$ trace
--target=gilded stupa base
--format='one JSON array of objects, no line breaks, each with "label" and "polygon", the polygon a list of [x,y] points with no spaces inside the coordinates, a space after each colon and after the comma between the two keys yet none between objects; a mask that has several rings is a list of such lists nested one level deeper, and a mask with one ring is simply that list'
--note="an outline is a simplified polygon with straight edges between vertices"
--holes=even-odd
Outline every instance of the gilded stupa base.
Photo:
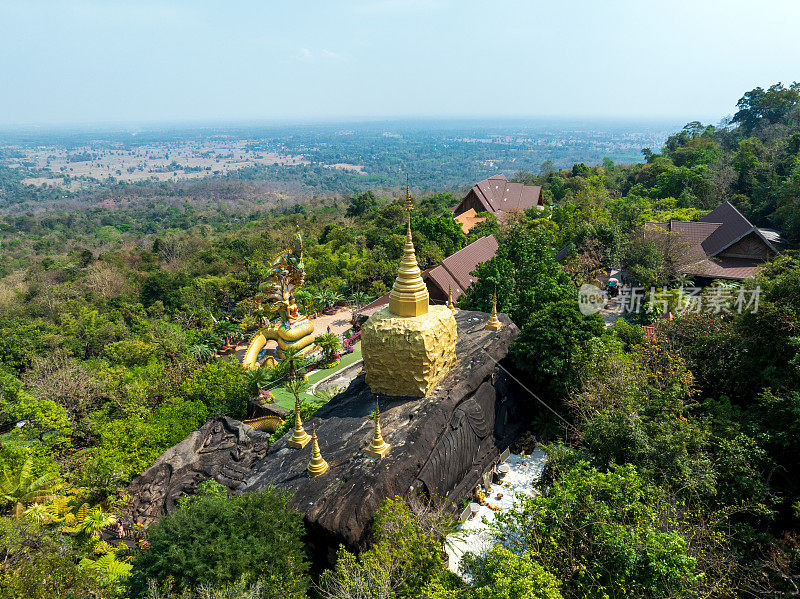
[{"label": "gilded stupa base", "polygon": [[293,435],[287,443],[288,446],[295,449],[302,449],[311,441],[311,437],[303,430],[302,434],[294,434],[297,432],[293,432]]},{"label": "gilded stupa base", "polygon": [[404,297],[396,296],[393,291],[389,296],[389,309],[393,314],[406,317],[416,316],[427,312],[429,307],[429,295],[426,288],[423,293],[418,293],[416,298],[412,293]]},{"label": "gilded stupa base", "polygon": [[372,443],[364,452],[367,457],[374,459],[379,459],[383,457],[387,454],[391,447],[388,443],[383,442],[383,444],[375,447],[374,448]]},{"label": "gilded stupa base", "polygon": [[409,317],[398,316],[385,308],[371,316],[362,329],[362,349],[366,373],[366,382],[373,393],[395,396],[411,396],[422,397],[428,394],[456,362],[455,347],[457,336],[456,324],[451,310],[445,306],[431,305],[428,312],[419,316]]},{"label": "gilded stupa base", "polygon": [[498,319],[496,314],[492,314],[489,320],[485,326],[485,330],[496,331],[502,327],[502,323]]}]

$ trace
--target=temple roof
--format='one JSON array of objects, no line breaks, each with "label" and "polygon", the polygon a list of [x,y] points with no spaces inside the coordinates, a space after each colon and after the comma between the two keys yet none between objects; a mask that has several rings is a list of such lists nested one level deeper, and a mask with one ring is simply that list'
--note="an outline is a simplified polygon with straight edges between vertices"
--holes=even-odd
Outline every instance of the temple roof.
[{"label": "temple roof", "polygon": [[752,234],[756,237],[775,255],[779,252],[772,243],[780,239],[780,235],[776,231],[758,229],[729,202],[725,201],[708,214],[698,221],[685,221],[673,220],[666,222],[647,222],[645,232],[647,236],[647,228],[659,228],[679,235],[681,240],[688,245],[686,253],[690,260],[682,269],[686,274],[710,278],[742,279],[754,276],[765,260],[756,256],[749,258],[728,256],[721,254],[737,242]]},{"label": "temple roof", "polygon": [[472,189],[481,204],[485,207],[485,211],[495,213],[526,209],[541,204],[541,186],[527,186],[521,183],[510,183],[504,175],[499,174],[488,178],[476,184]]},{"label": "temple roof", "polygon": [[471,274],[479,264],[488,260],[495,256],[498,248],[498,243],[494,235],[490,235],[481,238],[444,259],[439,265],[426,272],[423,278],[427,281],[431,279],[445,294],[450,287],[454,301],[471,286],[475,279]]}]

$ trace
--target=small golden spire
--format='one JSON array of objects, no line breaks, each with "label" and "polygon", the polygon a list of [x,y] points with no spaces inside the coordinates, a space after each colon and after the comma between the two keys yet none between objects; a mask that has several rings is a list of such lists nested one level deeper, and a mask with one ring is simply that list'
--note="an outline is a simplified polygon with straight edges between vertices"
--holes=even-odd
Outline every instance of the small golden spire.
[{"label": "small golden spire", "polygon": [[376,398],[375,422],[374,433],[369,446],[365,452],[367,456],[374,459],[378,459],[384,456],[389,450],[391,446],[384,441],[382,437],[380,425],[380,418],[378,402]]},{"label": "small golden spire", "polygon": [[500,329],[502,325],[497,316],[497,300],[496,285],[494,290],[492,311],[491,316],[485,327],[486,330],[496,331]]},{"label": "small golden spire", "polygon": [[447,307],[453,312],[457,311],[456,310],[452,299],[452,295],[451,284],[448,284],[448,296]]},{"label": "small golden spire", "polygon": [[404,207],[408,214],[406,240],[404,245],[403,254],[396,279],[389,295],[389,311],[398,316],[411,317],[423,315],[428,312],[429,294],[421,274],[415,255],[411,231],[410,213],[413,208],[413,202],[411,201],[409,185],[407,181],[406,201]]},{"label": "small golden spire", "polygon": [[406,198],[404,204],[404,208],[409,214],[409,221],[410,219],[410,213],[413,209],[413,201],[410,194],[410,182],[408,172],[407,177]]},{"label": "small golden spire", "polygon": [[312,425],[312,455],[307,467],[307,471],[310,477],[316,477],[325,473],[329,467],[328,463],[322,458],[315,429],[315,425]]},{"label": "small golden spire", "polygon": [[301,409],[299,395],[296,395],[295,412],[295,421],[292,435],[287,444],[289,447],[297,449],[302,449],[311,439],[304,429],[302,423],[300,413]]}]

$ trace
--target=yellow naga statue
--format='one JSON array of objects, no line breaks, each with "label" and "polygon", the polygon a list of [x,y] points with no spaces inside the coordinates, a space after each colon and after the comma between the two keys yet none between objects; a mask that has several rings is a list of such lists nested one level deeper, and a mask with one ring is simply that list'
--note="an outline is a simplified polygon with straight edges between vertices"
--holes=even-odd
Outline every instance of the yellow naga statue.
[{"label": "yellow naga statue", "polygon": [[302,285],[304,281],[303,247],[301,235],[298,231],[294,237],[293,246],[275,259],[270,266],[264,281],[259,287],[259,291],[255,298],[258,314],[278,314],[278,318],[268,323],[253,335],[243,360],[244,367],[253,370],[261,366],[274,364],[275,360],[271,354],[260,359],[259,356],[269,340],[276,340],[278,345],[277,351],[278,357],[282,357],[287,349],[302,350],[312,345],[314,341],[314,325],[305,315],[300,315],[293,293],[294,289]]}]

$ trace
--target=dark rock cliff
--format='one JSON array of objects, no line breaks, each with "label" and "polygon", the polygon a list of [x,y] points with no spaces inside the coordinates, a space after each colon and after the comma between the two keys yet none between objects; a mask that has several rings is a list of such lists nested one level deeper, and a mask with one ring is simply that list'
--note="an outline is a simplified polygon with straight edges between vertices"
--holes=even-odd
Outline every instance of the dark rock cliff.
[{"label": "dark rock cliff", "polygon": [[[383,437],[392,447],[387,456],[377,461],[363,456],[373,433],[374,423],[371,417],[376,400],[360,374],[345,391],[317,411],[304,425],[308,433],[315,424],[322,454],[331,467],[324,475],[312,479],[305,473],[312,446],[299,450],[287,447],[288,434],[266,452],[264,434],[227,419],[216,419],[164,454],[131,485],[129,492],[140,495],[134,499],[135,512],[150,519],[176,503],[175,494],[197,486],[204,475],[229,485],[241,474],[237,492],[249,492],[272,486],[292,494],[291,504],[303,514],[320,542],[332,548],[342,542],[353,548],[363,544],[376,509],[386,497],[435,496],[457,511],[459,500],[469,495],[484,473],[517,436],[525,420],[520,415],[519,389],[498,365],[506,356],[518,329],[504,314],[499,317],[504,326],[497,332],[483,330],[488,314],[461,310],[455,315],[458,328],[457,362],[431,394],[423,398],[379,397]],[[245,445],[241,451],[230,446],[237,438]],[[180,464],[177,468],[170,464],[176,457]],[[168,483],[158,482],[165,475]]]}]

